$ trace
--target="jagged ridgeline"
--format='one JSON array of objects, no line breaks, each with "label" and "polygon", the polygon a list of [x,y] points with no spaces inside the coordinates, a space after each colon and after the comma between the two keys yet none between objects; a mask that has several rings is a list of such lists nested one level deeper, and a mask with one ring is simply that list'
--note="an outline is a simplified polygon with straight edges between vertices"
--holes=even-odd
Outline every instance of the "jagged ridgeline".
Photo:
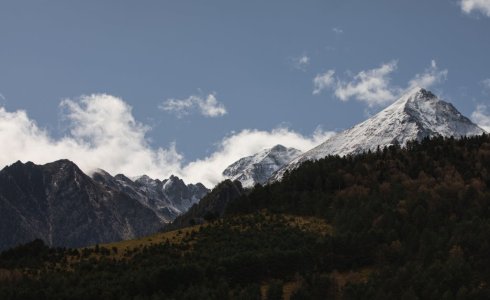
[{"label": "jagged ridgeline", "polygon": [[180,179],[174,176],[162,181],[143,176],[134,181],[121,174],[114,176],[100,169],[90,177],[84,173],[70,160],[61,160],[44,165],[37,165],[31,162],[23,163],[19,161],[0,170],[0,251],[36,239],[41,239],[49,246],[79,247],[136,238],[155,233],[205,195],[209,191],[201,184],[186,184]]},{"label": "jagged ridgeline", "polygon": [[483,135],[469,138],[436,138],[407,143],[406,148],[395,145],[359,155],[343,157],[331,156],[315,161],[306,162],[296,169],[286,172],[282,181],[262,187],[258,186],[248,193],[236,193],[238,198],[228,199],[223,217],[176,231],[158,234],[137,241],[112,244],[77,250],[50,249],[37,242],[5,252],[0,257],[0,299],[43,298],[50,299],[135,299],[261,299],[279,299],[283,297],[293,299],[490,299],[490,258],[490,136]]}]

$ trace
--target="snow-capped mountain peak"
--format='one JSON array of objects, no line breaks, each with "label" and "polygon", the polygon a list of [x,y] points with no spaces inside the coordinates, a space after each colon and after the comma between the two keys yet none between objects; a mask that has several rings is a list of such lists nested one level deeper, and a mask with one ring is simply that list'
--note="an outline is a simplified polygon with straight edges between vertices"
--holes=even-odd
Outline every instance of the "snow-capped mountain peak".
[{"label": "snow-capped mountain peak", "polygon": [[178,215],[188,210],[194,204],[207,194],[208,190],[203,184],[185,184],[185,182],[176,176],[172,175],[167,179],[162,180],[152,178],[146,175],[135,177],[131,179],[121,174],[119,174],[113,177],[108,173],[103,170],[99,169],[92,174],[92,178],[96,181],[102,184],[123,192],[155,212],[162,221],[167,222],[171,221]]},{"label": "snow-capped mountain peak", "polygon": [[430,91],[418,87],[408,91],[395,102],[369,119],[337,134],[323,143],[299,156],[275,173],[270,180],[274,181],[281,179],[286,170],[291,170],[296,168],[304,161],[320,159],[328,155],[338,155],[342,156],[361,153],[369,150],[374,151],[379,147],[389,146],[395,144],[405,146],[408,141],[415,140],[421,140],[426,137],[441,136],[448,137],[453,136],[457,138],[464,136],[482,135],[485,131],[464,116],[451,104],[440,99]]},{"label": "snow-capped mountain peak", "polygon": [[277,145],[269,149],[265,149],[251,156],[242,158],[229,166],[222,172],[224,176],[233,180],[238,180],[242,183],[243,187],[252,187],[258,183],[262,184],[266,183],[269,177],[277,170],[302,153],[301,151],[293,148],[288,148],[282,145]]}]

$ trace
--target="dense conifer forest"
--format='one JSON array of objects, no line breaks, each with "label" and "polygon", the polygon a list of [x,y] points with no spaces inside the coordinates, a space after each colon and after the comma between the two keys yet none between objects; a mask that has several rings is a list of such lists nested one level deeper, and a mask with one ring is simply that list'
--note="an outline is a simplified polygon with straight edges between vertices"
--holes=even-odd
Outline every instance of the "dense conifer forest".
[{"label": "dense conifer forest", "polygon": [[0,253],[0,299],[327,299],[490,299],[490,136],[485,136],[457,139],[436,138],[410,143],[403,149],[397,145],[360,155],[344,157],[328,157],[315,162],[308,162],[285,176],[284,181],[264,186],[256,186],[252,191],[229,203],[224,217],[177,231],[147,238],[146,242],[130,247],[124,244],[100,245],[83,249],[48,248],[40,240]]}]

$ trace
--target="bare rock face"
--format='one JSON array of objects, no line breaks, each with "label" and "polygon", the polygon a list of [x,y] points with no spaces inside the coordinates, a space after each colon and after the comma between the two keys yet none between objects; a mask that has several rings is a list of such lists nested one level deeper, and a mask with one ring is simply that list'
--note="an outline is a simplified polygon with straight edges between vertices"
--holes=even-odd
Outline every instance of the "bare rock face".
[{"label": "bare rock face", "polygon": [[127,194],[115,188],[100,184],[85,174],[73,163],[67,160],[61,160],[43,165],[37,165],[30,162],[24,164],[19,161],[0,170],[0,250],[39,238],[50,246],[56,246],[77,247],[134,238],[156,232],[165,224],[154,211],[135,200]]},{"label": "bare rock face", "polygon": [[92,178],[99,183],[109,188],[117,190],[127,195],[144,206],[150,209],[165,223],[171,222],[179,215],[185,212],[194,204],[206,195],[209,191],[205,186],[200,183],[194,184],[187,184],[181,179],[173,175],[169,178],[162,181],[158,179],[153,179],[145,175],[138,177],[133,180],[121,174],[113,176],[103,170],[99,169],[92,174]]}]

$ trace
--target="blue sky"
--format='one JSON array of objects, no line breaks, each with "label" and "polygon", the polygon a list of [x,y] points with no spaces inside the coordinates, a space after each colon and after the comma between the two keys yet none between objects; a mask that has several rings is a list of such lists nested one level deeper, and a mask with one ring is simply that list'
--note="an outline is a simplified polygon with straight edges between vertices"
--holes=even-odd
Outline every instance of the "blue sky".
[{"label": "blue sky", "polygon": [[[268,141],[291,141],[291,146],[309,147],[332,132],[348,128],[385,107],[413,83],[428,85],[432,91],[454,104],[463,114],[477,118],[482,125],[489,125],[486,104],[490,105],[490,0],[376,1],[103,1],[7,1],[0,2],[0,102],[3,107],[3,123],[16,128],[16,135],[42,136],[40,144],[32,144],[36,151],[13,148],[0,158],[2,165],[15,158],[42,162],[52,160],[57,152],[44,149],[42,145],[57,145],[71,139],[82,139],[88,148],[98,144],[110,144],[104,138],[126,129],[132,133],[123,144],[136,138],[143,152],[161,158],[172,167],[162,173],[148,170],[153,176],[163,176],[170,172],[185,174],[180,169],[197,160],[205,160],[219,153],[228,155],[224,164],[238,156],[269,145]],[[113,128],[101,136],[83,135],[82,131],[94,129],[85,123],[98,124],[107,124],[94,130]],[[251,146],[242,152],[231,150],[243,144],[229,145],[240,137],[249,137]],[[148,169],[122,168],[116,165],[101,165],[113,172],[138,173]],[[122,114],[107,121],[103,109],[118,111]],[[26,111],[25,121],[18,113]],[[110,102],[118,107],[105,107]],[[41,157],[37,152],[49,152]]]}]

